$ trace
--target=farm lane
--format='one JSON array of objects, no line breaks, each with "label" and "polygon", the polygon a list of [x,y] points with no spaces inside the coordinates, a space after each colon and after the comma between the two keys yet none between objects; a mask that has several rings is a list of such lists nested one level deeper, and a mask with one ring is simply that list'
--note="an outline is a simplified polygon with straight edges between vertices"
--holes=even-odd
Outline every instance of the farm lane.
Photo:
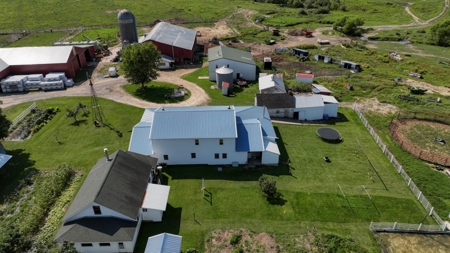
[{"label": "farm lane", "polygon": [[[116,78],[94,78],[93,84],[97,97],[100,97],[116,101],[117,102],[142,108],[157,107],[162,104],[153,103],[138,99],[125,92],[121,86],[127,83],[124,77],[121,76]],[[19,94],[14,94],[0,93],[0,99],[3,103],[0,107],[4,108],[22,103],[60,97],[91,96],[91,91],[89,81],[87,81],[79,85],[63,90],[47,91],[31,92]],[[192,68],[188,69],[178,69],[174,71],[161,71],[160,75],[156,81],[165,82],[182,85],[191,92],[191,96],[188,100],[178,103],[168,104],[164,104],[164,106],[189,106],[206,105],[210,99],[206,92],[194,83],[188,82],[180,78],[182,75],[190,73],[196,70],[196,68]]]}]

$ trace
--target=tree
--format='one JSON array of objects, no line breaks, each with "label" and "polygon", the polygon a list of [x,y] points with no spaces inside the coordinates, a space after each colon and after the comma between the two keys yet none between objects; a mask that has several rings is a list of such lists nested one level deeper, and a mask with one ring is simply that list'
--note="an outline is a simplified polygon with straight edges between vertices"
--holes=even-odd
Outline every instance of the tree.
[{"label": "tree", "polygon": [[155,46],[151,43],[143,43],[141,44],[133,44],[128,46],[123,49],[121,54],[122,60],[122,68],[125,72],[125,76],[130,83],[137,84],[141,84],[143,89],[145,86],[145,84],[150,82],[155,79],[159,76],[158,72],[159,68],[159,62],[161,57],[160,53]]},{"label": "tree", "polygon": [[67,110],[66,117],[72,117],[74,120],[74,122],[77,122],[77,116],[79,111],[79,107],[77,106],[73,109],[66,108],[66,109]]},{"label": "tree", "polygon": [[450,20],[448,20],[442,23],[439,23],[435,25],[431,28],[431,37],[432,43],[433,43],[439,46],[442,46],[446,47],[450,46]]},{"label": "tree", "polygon": [[29,238],[21,232],[18,229],[18,228],[11,224],[10,224],[0,229],[0,252],[25,252],[29,249],[31,248],[31,242]]},{"label": "tree", "polygon": [[10,120],[9,121],[3,113],[2,115],[2,110],[0,107],[0,139],[2,139],[8,136],[9,134],[9,128],[11,125],[12,124]]},{"label": "tree", "polygon": [[263,193],[267,195],[269,197],[273,197],[277,193],[276,182],[276,181],[271,178],[270,178],[267,176],[263,175],[258,179],[259,185]]},{"label": "tree", "polygon": [[59,251],[59,253],[78,253],[78,252],[75,247],[74,242],[64,241],[62,246],[61,247]]},{"label": "tree", "polygon": [[360,35],[361,31],[358,27],[364,25],[364,21],[359,18],[355,18],[351,19],[350,18],[346,16],[342,18],[337,20],[333,25],[333,29],[336,30],[340,31],[345,34],[348,35]]}]

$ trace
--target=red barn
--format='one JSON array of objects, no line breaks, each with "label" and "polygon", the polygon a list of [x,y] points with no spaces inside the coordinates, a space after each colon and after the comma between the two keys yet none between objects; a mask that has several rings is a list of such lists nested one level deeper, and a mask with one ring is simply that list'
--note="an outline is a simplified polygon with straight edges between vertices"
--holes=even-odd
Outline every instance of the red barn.
[{"label": "red barn", "polygon": [[173,58],[175,62],[177,64],[192,62],[194,57],[195,47],[197,43],[197,32],[194,30],[178,26],[165,22],[160,22],[154,26],[150,33],[146,34],[139,39],[139,43],[142,43],[151,41],[163,55],[166,55]]},{"label": "red barn", "polygon": [[9,66],[6,62],[1,59],[0,60],[0,80],[1,80],[5,78],[10,75],[10,72],[11,70]]},{"label": "red barn", "polygon": [[[54,47],[28,47],[6,48],[0,48],[0,57],[9,67],[9,71],[8,75],[46,74],[50,72],[64,72],[67,77],[72,78],[83,68],[85,68],[87,64],[86,59],[86,48],[79,48],[72,46],[58,46]],[[0,75],[3,75],[3,71],[0,70]]]}]

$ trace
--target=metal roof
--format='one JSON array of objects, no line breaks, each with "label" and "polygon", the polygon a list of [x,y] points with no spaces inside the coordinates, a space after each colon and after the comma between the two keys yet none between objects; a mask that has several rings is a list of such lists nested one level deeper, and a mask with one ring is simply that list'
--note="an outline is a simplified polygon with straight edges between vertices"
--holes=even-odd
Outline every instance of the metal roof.
[{"label": "metal roof", "polygon": [[126,242],[133,241],[134,234],[135,234],[138,222],[136,221],[132,221],[110,217],[105,217],[99,218],[85,218],[66,223],[60,228],[55,237],[55,241],[61,243],[65,241],[80,242],[120,242],[118,241]]},{"label": "metal roof", "polygon": [[156,110],[155,109],[153,122],[150,133],[150,139],[173,139],[218,138],[237,138],[235,110],[234,106],[205,106],[203,107],[169,107],[165,108],[161,107]]},{"label": "metal roof", "polygon": [[150,175],[151,165],[156,166],[157,159],[152,157],[131,152],[119,150],[110,155],[110,162],[104,157],[98,160],[96,165],[91,170],[80,189],[65,215],[63,221],[67,220],[90,204],[95,203],[111,209],[133,219],[137,217],[147,185],[147,181]]},{"label": "metal roof", "polygon": [[296,77],[304,78],[308,78],[313,79],[314,77],[314,75],[312,74],[308,74],[298,73],[297,72]]},{"label": "metal roof", "polygon": [[322,98],[324,103],[328,103],[339,104],[339,103],[336,99],[336,98],[332,96],[322,95],[321,96]]},{"label": "metal roof", "polygon": [[193,49],[195,40],[196,40],[196,36],[197,32],[194,30],[175,25],[165,22],[159,22],[150,32],[139,39],[139,43],[151,40],[168,45],[172,45],[176,47],[191,50]]},{"label": "metal roof", "polygon": [[7,63],[0,58],[0,72],[8,68],[9,66]]},{"label": "metal roof", "polygon": [[237,126],[238,133],[238,137],[236,140],[236,151],[240,152],[241,151],[259,152],[264,150],[263,142],[261,125],[258,119],[248,119],[238,123]]},{"label": "metal roof", "polygon": [[280,152],[277,144],[275,140],[271,140],[267,138],[264,139],[264,143],[265,151],[266,151],[280,155]]},{"label": "metal roof", "polygon": [[167,204],[169,195],[170,188],[171,187],[166,185],[152,184],[148,184],[146,193],[141,207],[144,208],[156,210],[165,211],[166,209]]},{"label": "metal roof", "polygon": [[157,109],[155,108],[148,108],[146,109],[145,109],[144,113],[141,119],[141,122],[147,122],[151,123],[153,122],[154,112]]},{"label": "metal roof", "polygon": [[0,48],[0,58],[4,60],[8,65],[26,65],[49,64],[60,64],[67,63],[68,59],[73,53],[73,46],[51,46],[47,47],[28,47],[6,48]]},{"label": "metal roof", "polygon": [[220,68],[216,69],[216,73],[221,74],[229,74],[233,73],[233,70],[229,68],[225,67],[227,66],[223,66]]},{"label": "metal roof", "polygon": [[163,233],[148,238],[147,244],[144,253],[180,253],[181,251],[181,247],[182,237],[178,235],[175,235],[167,233]]},{"label": "metal roof", "polygon": [[4,166],[12,157],[11,155],[4,154],[0,154],[0,168]]},{"label": "metal roof", "polygon": [[283,91],[285,94],[286,92],[284,81],[280,79],[280,78],[273,74],[271,74],[259,78],[258,83],[259,81],[259,90],[261,91],[265,89],[275,87],[281,91]]},{"label": "metal roof", "polygon": [[220,59],[226,59],[244,63],[254,65],[256,65],[252,55],[250,52],[237,49],[224,46],[220,45],[222,46],[218,46],[214,47],[208,49],[208,60],[209,62]]},{"label": "metal roof", "polygon": [[320,92],[316,92],[318,93],[323,92],[332,93],[332,91],[331,91],[322,85],[316,84],[311,85],[313,86],[313,90],[315,87],[315,89]]},{"label": "metal roof", "polygon": [[319,107],[323,107],[324,105],[322,98],[320,95],[296,95],[294,96],[295,98],[296,108],[304,108]]},{"label": "metal roof", "polygon": [[276,138],[276,134],[273,127],[270,117],[269,113],[266,107],[260,106],[238,106],[240,107],[236,107],[236,116],[239,120],[244,121],[248,119],[258,119],[261,124],[262,130],[262,134],[265,138],[265,136],[274,137]]},{"label": "metal roof", "polygon": [[128,149],[128,151],[130,151],[138,153],[145,155],[152,155],[153,153],[153,149],[152,142],[149,138],[151,126],[151,123],[147,122],[141,122],[134,126],[131,137],[130,143]]},{"label": "metal roof", "polygon": [[165,61],[169,62],[173,62],[174,61],[172,57],[162,54],[161,53],[161,58]]}]

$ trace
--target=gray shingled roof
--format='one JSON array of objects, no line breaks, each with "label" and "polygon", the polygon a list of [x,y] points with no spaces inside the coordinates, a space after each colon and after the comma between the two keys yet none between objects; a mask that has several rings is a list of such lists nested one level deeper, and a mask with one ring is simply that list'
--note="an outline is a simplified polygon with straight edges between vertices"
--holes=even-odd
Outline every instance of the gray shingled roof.
[{"label": "gray shingled roof", "polygon": [[161,22],[154,26],[151,32],[144,36],[139,39],[139,43],[151,40],[168,45],[172,45],[176,47],[191,50],[193,49],[196,38],[196,31],[191,29],[186,28],[179,26],[173,25],[169,23],[165,22]]},{"label": "gray shingled roof", "polygon": [[274,93],[272,94],[256,94],[257,104],[257,106],[264,106],[270,109],[285,108],[295,108],[295,101],[294,97],[286,93]]},{"label": "gray shingled roof", "polygon": [[55,237],[55,240],[60,243],[65,241],[82,242],[117,242],[132,241],[138,222],[136,221],[128,221],[121,219],[109,217],[102,218],[86,218],[67,223],[62,226]]},{"label": "gray shingled roof", "polygon": [[254,65],[256,65],[252,55],[250,52],[237,49],[224,46],[220,45],[220,46],[213,47],[208,49],[208,61],[210,62],[219,59],[226,59],[244,63]]},{"label": "gray shingled roof", "polygon": [[151,168],[156,166],[157,159],[152,157],[139,154],[128,151],[126,152],[119,150],[110,155],[111,161],[106,161],[105,157],[99,159],[97,163],[91,170],[64,217],[63,222],[83,209],[90,204],[94,202],[108,208],[134,219],[137,217],[141,203],[147,187],[147,181],[150,174]]}]

